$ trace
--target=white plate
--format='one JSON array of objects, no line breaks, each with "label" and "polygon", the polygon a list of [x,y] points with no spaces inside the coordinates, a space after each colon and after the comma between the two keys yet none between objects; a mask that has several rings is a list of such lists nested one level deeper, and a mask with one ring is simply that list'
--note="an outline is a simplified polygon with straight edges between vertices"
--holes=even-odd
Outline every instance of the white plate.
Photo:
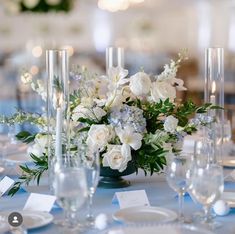
[{"label": "white plate", "polygon": [[222,200],[226,201],[231,208],[235,208],[235,192],[224,192],[221,197],[222,199]]},{"label": "white plate", "polygon": [[235,158],[223,158],[222,161],[222,166],[226,167],[230,167],[235,168]]},{"label": "white plate", "polygon": [[211,231],[207,230],[197,227],[190,225],[186,225],[168,224],[163,224],[165,225],[160,225],[142,226],[138,225],[134,227],[128,227],[116,228],[110,229],[103,233],[108,234],[144,234],[171,234],[213,234]]},{"label": "white plate", "polygon": [[[45,212],[35,211],[18,211],[23,217],[23,224],[26,229],[33,229],[37,228],[42,227],[51,223],[52,222],[54,217],[49,213]],[[2,212],[1,211],[0,216],[5,216],[6,220],[7,219],[9,215],[12,211],[7,211],[9,212]]]},{"label": "white plate", "polygon": [[142,207],[133,207],[122,209],[113,214],[113,216],[114,220],[129,223],[136,223],[143,222],[141,223],[149,222],[160,223],[164,223],[173,221],[177,219],[177,214],[173,211],[160,207],[144,206],[140,206]]},{"label": "white plate", "polygon": [[4,220],[4,222],[0,220],[0,233],[4,233],[10,230],[10,228],[8,224],[8,222],[7,224]]}]

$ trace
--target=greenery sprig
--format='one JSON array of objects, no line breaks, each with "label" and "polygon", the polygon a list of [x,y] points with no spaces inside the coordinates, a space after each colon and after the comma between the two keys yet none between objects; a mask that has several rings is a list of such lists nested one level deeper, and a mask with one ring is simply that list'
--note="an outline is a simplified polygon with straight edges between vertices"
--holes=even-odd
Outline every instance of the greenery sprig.
[{"label": "greenery sprig", "polygon": [[9,190],[8,195],[12,196],[16,193],[18,192],[22,185],[24,185],[28,186],[31,181],[35,181],[36,179],[37,185],[39,185],[40,179],[43,173],[48,170],[48,159],[47,155],[44,154],[43,156],[39,157],[35,156],[34,154],[30,154],[30,156],[32,159],[34,164],[34,168],[29,168],[28,165],[20,165],[20,167],[23,173],[22,174],[18,179],[18,181],[14,183],[13,187]]}]

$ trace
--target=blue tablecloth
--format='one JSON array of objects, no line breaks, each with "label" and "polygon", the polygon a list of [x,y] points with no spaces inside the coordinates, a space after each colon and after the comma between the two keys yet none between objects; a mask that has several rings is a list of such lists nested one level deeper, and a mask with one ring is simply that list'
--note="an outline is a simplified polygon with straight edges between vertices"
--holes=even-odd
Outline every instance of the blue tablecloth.
[{"label": "blue tablecloth", "polygon": [[[112,204],[112,199],[116,191],[123,191],[145,189],[149,199],[151,206],[161,206],[166,208],[171,209],[177,212],[177,198],[175,193],[167,184],[165,180],[164,175],[155,175],[151,177],[145,177],[141,172],[137,175],[133,174],[125,178],[131,181],[131,186],[126,188],[120,189],[108,189],[98,188],[95,195],[94,200],[94,212],[96,215],[100,213],[106,213],[110,218],[110,225],[115,225],[115,223],[111,217],[113,213],[119,209],[118,204]],[[45,179],[40,187],[32,186],[28,188],[28,192],[21,191],[12,198],[5,196],[0,199],[0,210],[18,210],[22,209],[28,197],[30,192],[48,193],[49,190]],[[215,233],[231,234],[235,234],[235,209],[232,209],[228,215],[223,217],[217,217],[218,221],[222,222],[223,226],[215,231]],[[189,196],[185,196],[185,214],[190,217],[194,212],[198,211],[202,208],[193,202]],[[29,231],[28,233],[46,233],[50,234],[55,233],[61,233],[61,230],[53,224],[48,225],[48,226]],[[51,212],[55,217],[55,219],[62,217],[62,209],[54,207]],[[235,191],[235,182],[225,182],[225,191]],[[81,210],[80,215],[81,219],[85,217],[86,213],[85,207]]]}]

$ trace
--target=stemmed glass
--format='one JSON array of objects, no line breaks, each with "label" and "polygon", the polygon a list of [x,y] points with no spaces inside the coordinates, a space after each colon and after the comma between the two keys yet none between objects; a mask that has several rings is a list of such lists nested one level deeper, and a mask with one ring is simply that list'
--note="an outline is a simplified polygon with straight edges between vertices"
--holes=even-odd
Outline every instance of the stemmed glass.
[{"label": "stemmed glass", "polygon": [[[204,205],[204,213],[195,213],[193,216],[195,221],[200,220],[206,223],[210,223],[209,220],[213,220],[214,216],[210,211],[212,204],[216,201],[220,194],[223,189],[223,173],[222,169],[217,162],[217,156],[218,152],[214,146],[215,142],[207,137],[203,137],[195,141],[194,147],[194,151],[193,164],[191,168],[190,175],[187,179],[188,187],[188,191],[190,195],[194,202],[198,202]],[[213,192],[215,197],[212,200]],[[205,201],[207,196],[208,201]],[[204,201],[201,200],[204,199]]]},{"label": "stemmed glass", "polygon": [[190,174],[190,170],[192,161],[192,157],[188,154],[185,154],[181,153],[179,154],[171,154],[167,163],[166,174],[166,178],[168,183],[170,187],[178,193],[178,201],[179,205],[178,212],[179,212],[178,217],[179,222],[184,222],[183,206],[184,200],[184,195],[187,189],[187,185],[186,181]]},{"label": "stemmed glass", "polygon": [[217,227],[218,223],[214,222],[211,215],[210,211],[212,206],[220,197],[223,191],[224,187],[223,171],[221,166],[217,164],[213,164],[207,163],[207,166],[203,165],[203,167],[199,165],[197,165],[193,167],[190,179],[190,194],[193,198],[195,200],[201,204],[203,205],[204,212],[204,216],[202,220],[202,223],[204,223],[208,225],[213,228]]},{"label": "stemmed glass", "polygon": [[75,156],[63,155],[62,162],[56,163],[54,174],[54,178],[53,185],[54,193],[57,198],[58,204],[64,209],[66,220],[63,222],[56,222],[71,229],[75,229],[78,228],[77,216],[77,212],[82,206],[85,202],[87,198],[88,192],[86,178],[86,172],[79,159]]},{"label": "stemmed glass", "polygon": [[100,167],[99,154],[98,150],[96,151],[87,151],[87,153],[83,159],[83,165],[85,169],[86,173],[87,184],[88,190],[88,212],[86,217],[87,225],[89,226],[93,226],[94,224],[94,216],[92,207],[93,205],[93,196],[96,190],[98,183],[100,171]]}]

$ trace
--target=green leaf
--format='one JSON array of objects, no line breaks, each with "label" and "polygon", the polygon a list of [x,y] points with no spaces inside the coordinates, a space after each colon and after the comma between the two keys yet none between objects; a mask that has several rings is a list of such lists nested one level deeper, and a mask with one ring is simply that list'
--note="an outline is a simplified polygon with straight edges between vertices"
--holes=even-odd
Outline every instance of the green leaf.
[{"label": "green leaf", "polygon": [[29,143],[34,141],[36,134],[31,134],[30,132],[26,131],[22,131],[20,132],[14,137],[18,138],[16,139],[21,141],[28,144]]},{"label": "green leaf", "polygon": [[81,117],[81,118],[78,119],[78,122],[85,123],[89,124],[90,125],[95,124],[97,123],[93,120],[89,120],[91,119]]}]

